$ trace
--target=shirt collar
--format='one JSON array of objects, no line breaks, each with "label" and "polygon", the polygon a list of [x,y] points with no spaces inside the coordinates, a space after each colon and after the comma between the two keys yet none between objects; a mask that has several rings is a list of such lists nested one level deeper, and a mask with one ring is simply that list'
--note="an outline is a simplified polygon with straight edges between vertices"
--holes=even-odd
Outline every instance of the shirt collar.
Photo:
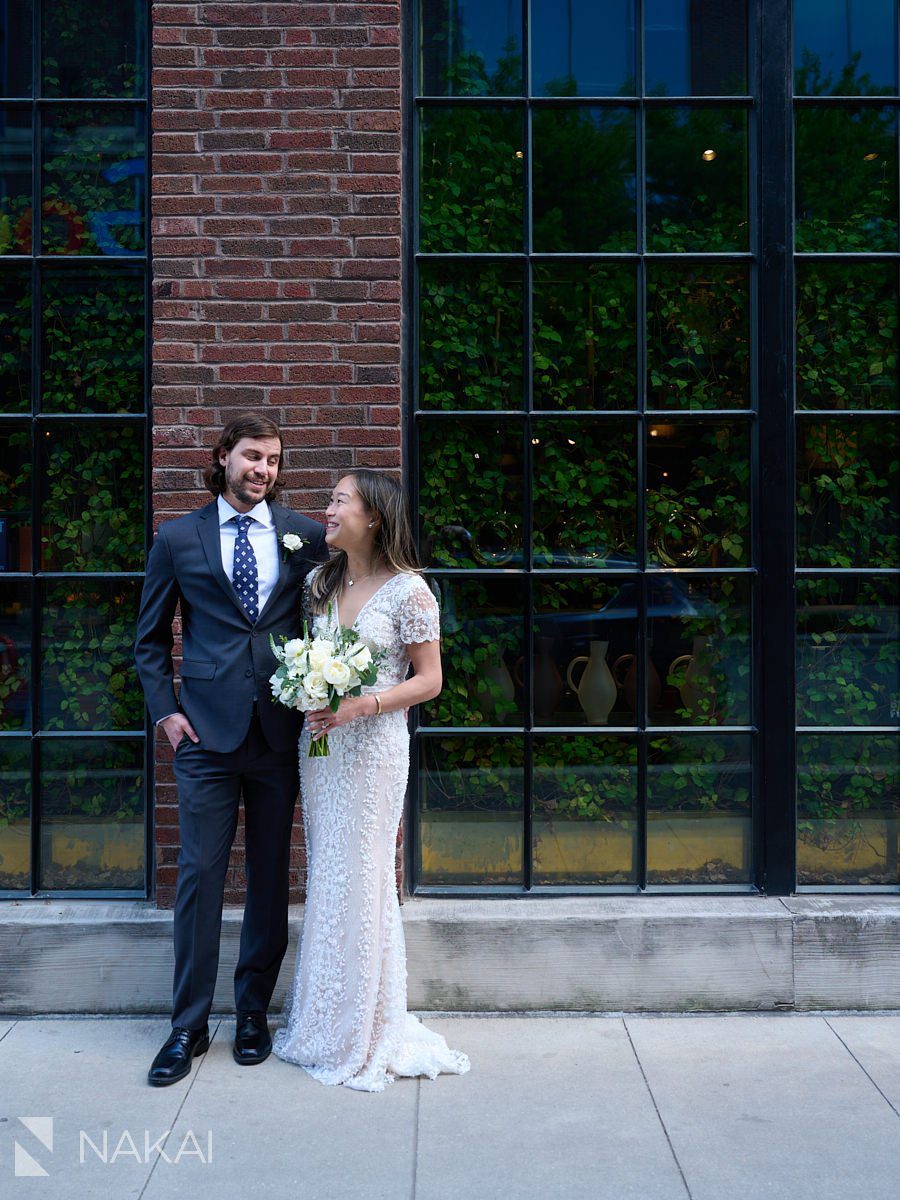
[{"label": "shirt collar", "polygon": [[273,521],[270,508],[264,499],[245,514],[240,514],[225,500],[224,496],[220,494],[217,499],[218,518],[220,526],[231,520],[236,516],[247,515],[269,529],[273,527]]}]

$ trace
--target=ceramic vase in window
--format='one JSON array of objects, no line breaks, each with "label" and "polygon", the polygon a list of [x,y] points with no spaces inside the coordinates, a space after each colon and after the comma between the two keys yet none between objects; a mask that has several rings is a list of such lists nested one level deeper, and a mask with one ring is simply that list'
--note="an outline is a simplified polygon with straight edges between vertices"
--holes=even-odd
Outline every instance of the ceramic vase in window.
[{"label": "ceramic vase in window", "polygon": [[[637,663],[636,654],[627,653],[620,656],[613,665],[613,674],[616,682],[623,692],[630,710],[637,713]],[[647,657],[647,680],[648,712],[655,712],[662,690],[662,683],[652,659]]]},{"label": "ceramic vase in window", "polygon": [[[589,656],[577,656],[569,664],[567,671],[568,683],[576,695],[589,723],[593,725],[606,725],[615,701],[617,693],[616,684],[605,658],[610,642],[591,640]],[[575,684],[574,677],[575,669],[581,664],[585,664],[579,683]]]},{"label": "ceramic vase in window", "polygon": [[682,704],[694,717],[705,717],[712,716],[716,710],[717,695],[715,685],[711,677],[710,646],[710,638],[702,635],[693,637],[693,653],[680,655],[672,661],[669,667],[669,678],[686,662],[687,666],[682,683],[676,685],[681,698]]},{"label": "ceramic vase in window", "polygon": [[[551,717],[558,711],[563,697],[564,683],[556,664],[554,653],[554,637],[540,636],[536,638],[536,648],[533,675],[533,705],[535,716],[544,719]],[[516,665],[516,679],[520,686],[524,688],[524,659],[520,658]]]}]

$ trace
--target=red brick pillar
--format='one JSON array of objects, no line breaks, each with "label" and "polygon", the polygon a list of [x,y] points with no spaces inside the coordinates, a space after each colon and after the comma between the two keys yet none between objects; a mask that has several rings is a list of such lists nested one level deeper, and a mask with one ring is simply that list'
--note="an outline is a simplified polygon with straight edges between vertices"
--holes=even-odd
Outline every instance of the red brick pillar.
[{"label": "red brick pillar", "polygon": [[[400,469],[400,3],[177,3],[155,4],[152,11],[153,501],[155,524],[206,503],[200,472],[221,425],[237,411],[264,407],[281,425],[285,437],[288,485],[283,502],[321,520],[324,496],[340,473],[356,465]],[[168,745],[157,741],[156,770],[157,902],[161,908],[173,904],[178,846],[177,800]],[[241,829],[229,869],[225,902],[242,903],[244,881]],[[303,898],[305,862],[299,806],[291,871],[292,900]]]}]

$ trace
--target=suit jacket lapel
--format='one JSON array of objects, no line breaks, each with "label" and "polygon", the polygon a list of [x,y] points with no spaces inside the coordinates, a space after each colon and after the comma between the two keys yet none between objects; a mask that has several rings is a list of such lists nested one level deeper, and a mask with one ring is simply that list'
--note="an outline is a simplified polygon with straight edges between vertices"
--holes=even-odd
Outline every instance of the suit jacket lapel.
[{"label": "suit jacket lapel", "polygon": [[249,618],[223,568],[217,502],[214,501],[199,512],[200,519],[198,528],[199,534],[211,573],[215,578],[243,618],[250,624]]},{"label": "suit jacket lapel", "polygon": [[287,523],[287,512],[279,506],[270,505],[270,511],[272,515],[276,532],[279,563],[279,576],[267,600],[265,612],[276,598],[286,583],[290,573],[289,555],[283,550],[282,539],[285,532],[290,532]]}]

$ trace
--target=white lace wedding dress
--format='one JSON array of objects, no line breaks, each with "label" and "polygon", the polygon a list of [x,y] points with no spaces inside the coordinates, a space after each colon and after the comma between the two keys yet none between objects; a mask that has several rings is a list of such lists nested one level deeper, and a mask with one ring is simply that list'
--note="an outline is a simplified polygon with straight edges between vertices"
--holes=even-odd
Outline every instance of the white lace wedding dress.
[{"label": "white lace wedding dress", "polygon": [[[300,1066],[320,1082],[380,1093],[398,1077],[468,1072],[471,1061],[407,1010],[406,948],[395,882],[395,849],[409,770],[409,735],[402,711],[357,719],[328,733],[329,756],[308,758],[309,734],[304,728],[299,744],[302,806],[308,865],[307,895],[294,977],[273,1042],[275,1055]],[[438,604],[424,579],[413,573],[394,574],[363,606],[354,625],[362,637],[386,652],[376,684],[363,692],[383,691],[405,680],[409,665],[407,645],[439,638]],[[310,617],[310,627],[317,635],[327,632],[328,616]],[[304,583],[304,610],[309,613],[309,585],[319,568],[315,568]],[[335,605],[333,622],[341,623]]]}]

